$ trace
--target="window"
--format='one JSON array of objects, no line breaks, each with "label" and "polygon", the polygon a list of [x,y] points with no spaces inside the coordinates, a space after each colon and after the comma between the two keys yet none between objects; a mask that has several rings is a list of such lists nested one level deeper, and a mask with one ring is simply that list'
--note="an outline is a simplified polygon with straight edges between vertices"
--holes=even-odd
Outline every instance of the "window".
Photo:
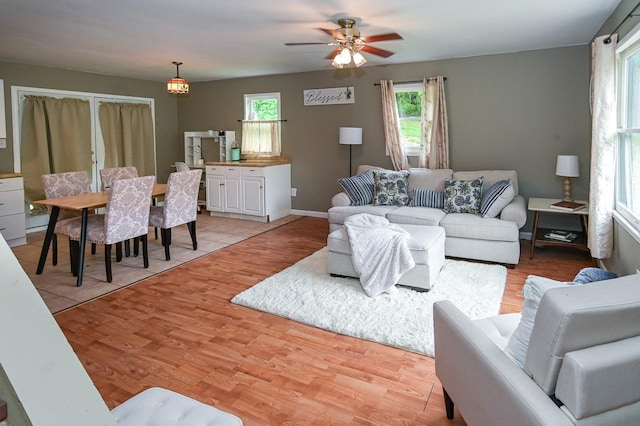
[{"label": "window", "polygon": [[422,83],[413,83],[409,84],[400,84],[394,85],[394,89],[400,125],[401,136],[406,155],[414,156],[418,156],[421,137],[421,131],[422,127],[421,122],[422,104],[423,90]]},{"label": "window", "polygon": [[244,94],[244,118],[242,126],[242,139],[241,150],[242,154],[252,156],[279,156],[281,151],[280,108],[280,93],[264,93],[260,94]]},{"label": "window", "polygon": [[640,31],[627,41],[619,45],[618,56],[618,115],[617,132],[618,136],[616,174],[616,210],[636,231],[640,233]]}]

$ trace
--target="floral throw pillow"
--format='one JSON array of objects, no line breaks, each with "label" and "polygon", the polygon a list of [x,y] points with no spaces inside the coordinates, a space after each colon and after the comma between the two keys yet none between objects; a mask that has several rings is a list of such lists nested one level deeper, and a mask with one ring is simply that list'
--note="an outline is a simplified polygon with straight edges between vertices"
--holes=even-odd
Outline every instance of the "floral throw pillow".
[{"label": "floral throw pillow", "polygon": [[466,213],[477,214],[480,208],[482,197],[482,190],[484,177],[471,180],[455,180],[445,179],[444,204],[444,210],[448,213]]},{"label": "floral throw pillow", "polygon": [[375,182],[374,189],[373,205],[398,206],[404,206],[409,203],[408,188],[408,183],[409,171],[373,171],[374,181]]}]

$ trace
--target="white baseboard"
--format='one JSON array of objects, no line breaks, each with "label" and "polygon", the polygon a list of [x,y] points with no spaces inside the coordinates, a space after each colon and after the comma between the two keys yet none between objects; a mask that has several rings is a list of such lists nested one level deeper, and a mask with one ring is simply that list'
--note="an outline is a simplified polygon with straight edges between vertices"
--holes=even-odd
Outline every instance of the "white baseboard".
[{"label": "white baseboard", "polygon": [[291,214],[295,215],[308,216],[322,218],[327,218],[328,220],[328,213],[326,212],[309,211],[292,209]]}]

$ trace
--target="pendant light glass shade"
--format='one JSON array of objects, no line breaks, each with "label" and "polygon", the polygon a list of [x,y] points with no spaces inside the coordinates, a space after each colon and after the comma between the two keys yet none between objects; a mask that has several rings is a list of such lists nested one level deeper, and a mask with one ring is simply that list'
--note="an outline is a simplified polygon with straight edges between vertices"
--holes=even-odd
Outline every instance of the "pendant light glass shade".
[{"label": "pendant light glass shade", "polygon": [[167,83],[167,92],[174,94],[185,94],[189,93],[189,83],[184,79],[179,76],[179,66],[183,62],[173,62],[174,65],[176,65],[177,74],[176,77],[170,79]]}]

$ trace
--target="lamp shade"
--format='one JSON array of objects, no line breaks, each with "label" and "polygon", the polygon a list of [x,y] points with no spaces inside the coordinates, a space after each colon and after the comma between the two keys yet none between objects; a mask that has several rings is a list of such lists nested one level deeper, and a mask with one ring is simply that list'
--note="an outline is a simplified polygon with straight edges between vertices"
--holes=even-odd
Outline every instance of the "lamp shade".
[{"label": "lamp shade", "polygon": [[556,171],[556,175],[566,177],[579,177],[579,172],[578,155],[558,155],[557,160]]},{"label": "lamp shade", "polygon": [[362,144],[362,128],[348,127],[340,127],[339,134],[339,143],[349,145],[358,145]]}]

